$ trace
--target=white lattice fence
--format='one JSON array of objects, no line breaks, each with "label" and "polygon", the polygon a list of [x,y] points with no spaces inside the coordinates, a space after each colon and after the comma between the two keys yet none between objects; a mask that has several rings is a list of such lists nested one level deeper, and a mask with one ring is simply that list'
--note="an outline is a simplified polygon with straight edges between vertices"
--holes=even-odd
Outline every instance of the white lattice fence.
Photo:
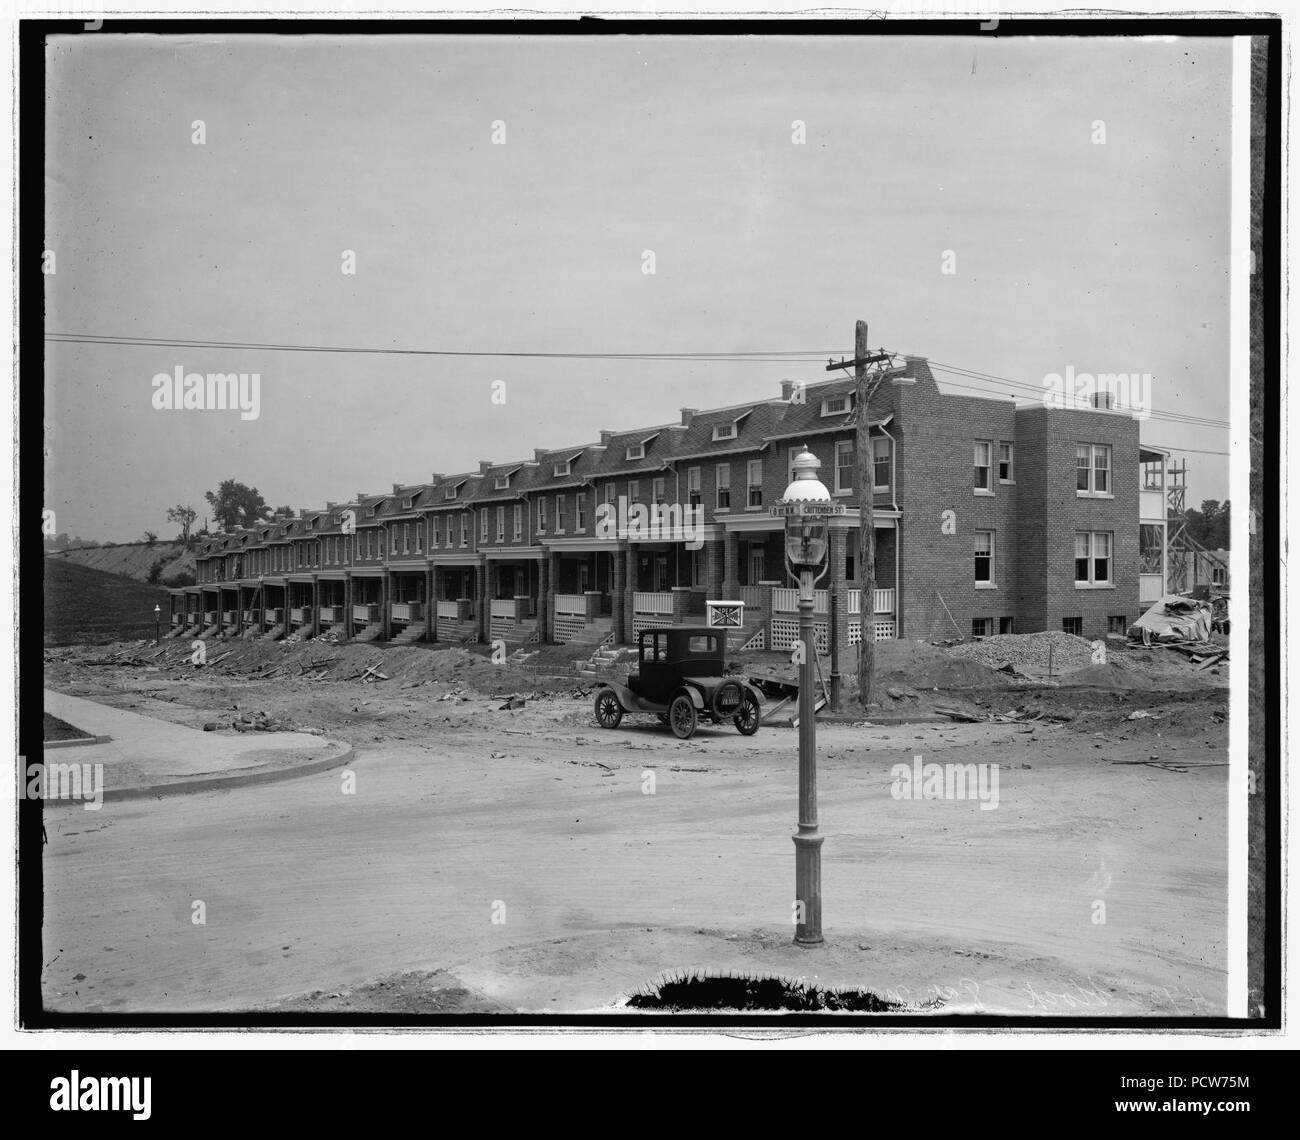
[{"label": "white lattice fence", "polygon": [[555,618],[553,636],[556,644],[563,644],[581,635],[586,627],[585,619],[573,615],[557,614]]},{"label": "white lattice fence", "polygon": [[[799,639],[798,620],[774,618],[771,624],[771,649],[780,651],[792,649]],[[828,654],[830,649],[829,623],[814,622],[814,644],[817,651],[822,654]]]},{"label": "white lattice fence", "polygon": [[636,635],[646,629],[660,629],[672,624],[670,615],[634,615],[633,622],[633,634]]}]

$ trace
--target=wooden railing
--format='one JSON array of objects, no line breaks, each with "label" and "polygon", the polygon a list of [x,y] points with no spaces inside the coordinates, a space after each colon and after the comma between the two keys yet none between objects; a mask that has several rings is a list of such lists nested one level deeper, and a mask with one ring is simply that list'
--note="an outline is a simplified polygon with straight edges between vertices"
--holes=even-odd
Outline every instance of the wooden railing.
[{"label": "wooden railing", "polygon": [[671,593],[657,592],[634,592],[634,612],[640,613],[671,616],[673,611],[673,598]]},{"label": "wooden railing", "polygon": [[336,605],[330,605],[328,606],[321,606],[319,613],[321,622],[337,622],[342,620],[342,613],[343,607]]},{"label": "wooden railing", "polygon": [[415,621],[420,619],[422,611],[420,602],[410,602],[408,603],[392,603],[391,607],[392,619],[396,621]]},{"label": "wooden railing", "polygon": [[294,622],[304,623],[310,620],[311,616],[311,606],[304,606],[302,607],[293,607],[290,611],[290,620]]},{"label": "wooden railing", "polygon": [[758,585],[740,586],[740,598],[747,609],[760,609],[766,605],[768,591],[768,587]]},{"label": "wooden railing", "polygon": [[224,624],[234,624],[236,611],[222,611],[222,620]]},{"label": "wooden railing", "polygon": [[490,602],[490,616],[493,618],[514,618],[516,613],[516,602],[512,599],[492,599]]},{"label": "wooden railing", "polygon": [[358,604],[352,605],[353,619],[367,622],[377,620],[378,616],[378,606],[371,604]]},{"label": "wooden railing", "polygon": [[455,600],[440,600],[436,602],[436,616],[440,618],[455,619],[459,618],[460,608],[459,610],[460,603]]},{"label": "wooden railing", "polygon": [[266,614],[269,621],[275,624],[283,622],[284,611],[282,607],[276,607],[266,609]]},{"label": "wooden railing", "polygon": [[[586,613],[586,600],[583,594],[557,594],[555,598],[555,608],[557,614],[575,615],[585,617]],[[671,599],[669,599],[669,612],[671,612]],[[637,598],[643,597],[638,594]]]}]

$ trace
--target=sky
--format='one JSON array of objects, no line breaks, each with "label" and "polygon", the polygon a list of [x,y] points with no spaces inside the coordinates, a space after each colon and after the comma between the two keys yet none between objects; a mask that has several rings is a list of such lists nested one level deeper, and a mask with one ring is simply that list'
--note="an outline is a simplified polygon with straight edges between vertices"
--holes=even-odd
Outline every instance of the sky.
[{"label": "sky", "polygon": [[[683,406],[710,408],[779,395],[781,379],[823,380],[826,355],[851,355],[855,320],[868,320],[871,345],[930,357],[942,387],[964,395],[1012,389],[943,370],[956,365],[1040,388],[1050,373],[1148,373],[1155,410],[1228,420],[1230,40],[904,37],[366,37],[120,36],[52,38],[47,53],[46,247],[56,260],[46,279],[46,332],[339,347],[535,353],[805,352],[805,358],[739,362],[426,356],[46,343],[46,500],[60,531],[98,541],[174,535],[165,508],[185,502],[208,514],[202,494],[229,477],[259,488],[269,505],[312,506],[596,438],[600,431],[674,422]],[[154,409],[152,377],[176,371],[259,374],[260,414]],[[1226,453],[1228,431],[1155,418],[1142,423],[1144,444]],[[1189,504],[1228,497],[1227,455],[1189,452]]]}]

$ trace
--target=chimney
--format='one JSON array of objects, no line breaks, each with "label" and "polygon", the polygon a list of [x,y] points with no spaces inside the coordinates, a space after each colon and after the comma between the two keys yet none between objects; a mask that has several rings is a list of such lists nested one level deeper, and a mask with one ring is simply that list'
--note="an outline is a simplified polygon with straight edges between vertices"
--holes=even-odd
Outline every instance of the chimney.
[{"label": "chimney", "polygon": [[781,381],[781,398],[788,402],[795,388],[795,382],[791,380],[786,379]]},{"label": "chimney", "polygon": [[355,501],[359,504],[365,500],[369,496],[364,492],[357,492],[355,497]]},{"label": "chimney", "polygon": [[535,462],[540,464],[543,460],[545,449],[536,448],[534,451]]},{"label": "chimney", "polygon": [[299,508],[299,517],[306,518],[310,511],[310,508]]},{"label": "chimney", "polygon": [[487,474],[489,470],[493,465],[492,461],[479,460],[479,473],[481,476]]},{"label": "chimney", "polygon": [[392,492],[395,496],[400,492],[401,488],[401,483],[392,483]]},{"label": "chimney", "polygon": [[914,362],[918,362],[928,370],[928,358],[908,355],[904,358],[906,362],[906,372],[894,374],[890,379],[891,386],[913,386],[916,382],[915,370],[913,366]]},{"label": "chimney", "polygon": [[681,425],[689,427],[694,418],[698,413],[698,409],[694,408],[684,408],[680,408],[681,418]]},{"label": "chimney", "polygon": [[609,430],[602,429],[600,432],[600,441],[602,446],[608,446],[613,438],[614,433]]},{"label": "chimney", "polygon": [[331,501],[326,501],[326,510],[332,510],[338,505],[337,502]]},{"label": "chimney", "polygon": [[433,472],[431,478],[431,482],[436,483],[440,482],[444,478],[444,474],[437,472]]}]

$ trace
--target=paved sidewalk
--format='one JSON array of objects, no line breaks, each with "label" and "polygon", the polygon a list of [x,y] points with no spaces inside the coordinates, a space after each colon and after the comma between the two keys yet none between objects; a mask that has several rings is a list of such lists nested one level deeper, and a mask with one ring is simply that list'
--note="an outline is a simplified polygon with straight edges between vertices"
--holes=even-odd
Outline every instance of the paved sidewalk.
[{"label": "paved sidewalk", "polygon": [[91,735],[112,737],[110,742],[50,750],[50,762],[103,765],[105,795],[109,798],[236,786],[323,770],[344,763],[352,754],[351,746],[306,733],[251,732],[237,735],[204,732],[80,698],[44,689],[44,710]]}]

